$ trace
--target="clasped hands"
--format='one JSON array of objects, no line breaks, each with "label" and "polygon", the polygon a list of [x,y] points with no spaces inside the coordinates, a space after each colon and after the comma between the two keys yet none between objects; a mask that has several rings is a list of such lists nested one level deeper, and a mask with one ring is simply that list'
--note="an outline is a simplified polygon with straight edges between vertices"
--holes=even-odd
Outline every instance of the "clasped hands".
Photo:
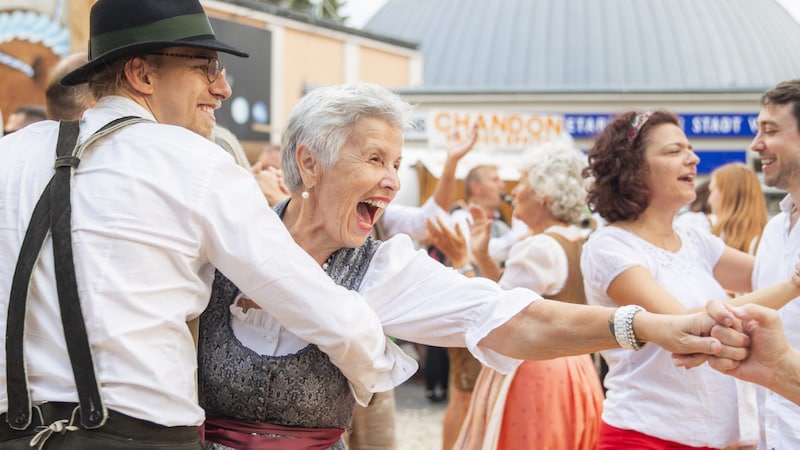
[{"label": "clasped hands", "polygon": [[[787,389],[796,387],[793,382],[783,383],[785,372],[796,373],[800,364],[800,352],[789,345],[778,312],[770,308],[754,304],[748,304],[738,307],[714,299],[706,305],[706,313],[712,322],[707,335],[718,339],[721,345],[718,352],[708,354],[672,355],[677,366],[689,368],[695,367],[707,361],[711,367],[723,373],[765,386],[783,394]],[[795,285],[800,286],[800,264],[791,277]]]}]

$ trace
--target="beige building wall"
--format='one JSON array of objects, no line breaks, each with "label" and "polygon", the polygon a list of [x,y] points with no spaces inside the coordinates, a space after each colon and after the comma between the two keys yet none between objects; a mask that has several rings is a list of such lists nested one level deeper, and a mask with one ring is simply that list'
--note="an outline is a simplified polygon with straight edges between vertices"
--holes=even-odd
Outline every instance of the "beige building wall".
[{"label": "beige building wall", "polygon": [[407,87],[411,85],[410,74],[411,61],[407,56],[395,54],[382,50],[362,46],[360,50],[360,61],[359,80],[374,83],[389,87]]},{"label": "beige building wall", "polygon": [[96,0],[69,0],[70,26],[70,36],[71,34],[70,48],[72,52],[83,51],[88,51],[90,10]]},{"label": "beige building wall", "polygon": [[283,80],[282,93],[284,103],[280,108],[283,117],[288,118],[290,111],[309,86],[340,84],[344,82],[344,41],[293,29],[287,28],[284,32],[282,53],[284,57],[282,61],[273,60],[273,66],[282,73]]}]

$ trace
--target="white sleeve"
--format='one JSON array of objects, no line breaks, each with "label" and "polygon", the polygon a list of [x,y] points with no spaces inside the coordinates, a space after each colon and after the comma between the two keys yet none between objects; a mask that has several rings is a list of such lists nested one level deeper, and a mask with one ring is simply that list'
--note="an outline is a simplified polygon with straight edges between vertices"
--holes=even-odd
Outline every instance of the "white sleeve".
[{"label": "white sleeve", "polygon": [[613,280],[624,271],[634,266],[640,265],[649,269],[642,251],[631,243],[631,235],[626,236],[627,233],[614,227],[604,227],[590,235],[582,250],[581,261],[581,269],[585,284],[589,287],[605,293]]},{"label": "white sleeve", "polygon": [[519,361],[502,355],[492,350],[478,346],[478,342],[496,328],[524,309],[532,302],[541,298],[537,293],[525,289],[503,290],[495,283],[483,278],[467,278],[433,260],[423,251],[415,250],[408,236],[398,235],[383,243],[375,255],[359,290],[381,319],[387,334],[409,341],[444,347],[467,347],[475,357],[483,363],[504,373],[516,367]]},{"label": "white sleeve", "polygon": [[522,241],[512,247],[505,265],[505,269],[499,283],[503,288],[524,287],[532,290],[544,296],[556,294],[562,290],[568,275],[568,265],[566,253],[556,240],[545,234],[537,234]]},{"label": "white sleeve", "polygon": [[322,270],[318,264],[296,244],[276,214],[269,208],[252,177],[243,176],[243,172],[224,152],[219,152],[220,157],[209,162],[213,183],[197,187],[201,231],[209,261],[229,278],[251,299],[271,314],[295,335],[320,347],[351,382],[356,392],[378,392],[390,389],[413,374],[417,364],[388,339],[377,316],[357,293],[336,285]]},{"label": "white sleeve", "polygon": [[402,233],[409,235],[413,239],[419,241],[425,239],[427,232],[425,226],[425,219],[438,216],[446,217],[447,213],[437,204],[431,196],[419,207],[390,203],[386,209],[382,217],[383,225],[387,239],[397,234]]}]

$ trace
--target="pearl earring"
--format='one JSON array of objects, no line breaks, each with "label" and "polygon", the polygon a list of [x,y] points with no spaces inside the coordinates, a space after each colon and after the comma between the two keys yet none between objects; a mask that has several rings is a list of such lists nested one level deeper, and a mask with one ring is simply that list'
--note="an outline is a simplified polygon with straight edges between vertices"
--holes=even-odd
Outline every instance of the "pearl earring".
[{"label": "pearl earring", "polygon": [[302,199],[308,199],[310,196],[308,192],[304,190],[301,194]]}]

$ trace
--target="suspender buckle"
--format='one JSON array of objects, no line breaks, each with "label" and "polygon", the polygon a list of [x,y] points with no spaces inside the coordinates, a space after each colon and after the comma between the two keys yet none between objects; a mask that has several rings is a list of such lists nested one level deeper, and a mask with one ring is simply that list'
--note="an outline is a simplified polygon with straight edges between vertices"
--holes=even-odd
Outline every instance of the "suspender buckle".
[{"label": "suspender buckle", "polygon": [[70,167],[74,169],[78,167],[80,160],[77,156],[65,155],[64,156],[60,156],[56,158],[54,166],[56,170],[61,167]]}]

